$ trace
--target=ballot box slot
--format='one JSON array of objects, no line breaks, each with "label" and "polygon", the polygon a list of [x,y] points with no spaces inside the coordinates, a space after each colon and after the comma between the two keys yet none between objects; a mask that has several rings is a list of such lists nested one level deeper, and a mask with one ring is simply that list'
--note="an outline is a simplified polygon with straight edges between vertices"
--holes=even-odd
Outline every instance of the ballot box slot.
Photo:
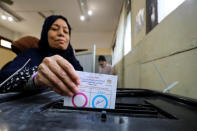
[{"label": "ballot box slot", "polygon": [[157,107],[156,107],[150,103],[146,102],[146,101],[142,104],[134,104],[120,103],[116,103],[115,108],[116,109],[110,109],[92,108],[87,108],[73,107],[63,106],[63,100],[61,99],[62,100],[58,100],[45,105],[45,106],[41,108],[41,111],[48,111],[53,112],[68,113],[77,112],[81,113],[81,112],[85,113],[94,112],[99,112],[106,111],[106,114],[109,115],[127,116],[133,117],[152,118],[169,119],[177,119],[174,116],[164,111]]}]

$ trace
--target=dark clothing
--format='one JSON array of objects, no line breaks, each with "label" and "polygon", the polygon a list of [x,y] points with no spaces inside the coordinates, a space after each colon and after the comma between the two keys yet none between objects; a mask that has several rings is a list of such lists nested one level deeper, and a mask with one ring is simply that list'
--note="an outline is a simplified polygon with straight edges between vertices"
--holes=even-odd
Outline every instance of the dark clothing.
[{"label": "dark clothing", "polygon": [[30,59],[30,62],[26,65],[24,69],[7,82],[3,85],[5,86],[0,87],[0,92],[16,91],[20,91],[24,89],[22,87],[27,83],[30,78],[37,70],[37,68],[45,57],[49,57],[57,54],[63,57],[72,64],[75,69],[75,70],[82,71],[83,69],[74,55],[68,55],[73,53],[68,53],[69,50],[70,52],[69,48],[73,48],[70,46],[69,45],[68,50],[65,51],[51,50],[51,52],[42,51],[38,49],[34,48],[29,49],[25,51],[18,56],[10,63],[0,71],[0,83],[17,71],[19,69]]},{"label": "dark clothing", "polygon": [[58,54],[63,57],[71,63],[75,69],[76,70],[82,71],[83,69],[79,63],[76,59],[74,55],[70,56],[63,56],[67,54],[66,53],[62,53],[57,51],[53,51],[49,53],[47,52],[43,52],[38,49],[32,48],[25,51],[18,56],[7,66],[2,70],[0,72],[0,82],[1,82],[11,75],[23,66],[28,60],[29,59],[31,59],[31,61],[24,67],[29,68],[36,66],[40,66],[39,65],[45,57],[49,57]]}]

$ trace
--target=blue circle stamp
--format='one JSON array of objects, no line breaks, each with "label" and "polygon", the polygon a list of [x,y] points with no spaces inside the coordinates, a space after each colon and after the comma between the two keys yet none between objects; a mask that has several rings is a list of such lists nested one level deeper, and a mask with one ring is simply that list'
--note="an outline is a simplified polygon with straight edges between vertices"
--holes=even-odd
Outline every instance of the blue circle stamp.
[{"label": "blue circle stamp", "polygon": [[94,108],[98,107],[99,103],[101,105],[104,101],[105,103],[105,104],[103,108],[107,108],[108,104],[108,102],[107,98],[103,95],[97,95],[93,98],[92,103],[92,107]]}]

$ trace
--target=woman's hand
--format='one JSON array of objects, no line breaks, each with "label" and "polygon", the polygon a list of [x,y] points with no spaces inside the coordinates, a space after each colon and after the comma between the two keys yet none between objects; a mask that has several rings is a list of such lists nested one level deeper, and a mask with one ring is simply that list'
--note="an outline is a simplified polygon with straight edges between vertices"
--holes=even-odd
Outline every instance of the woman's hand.
[{"label": "woman's hand", "polygon": [[35,85],[39,87],[48,87],[52,89],[56,92],[61,95],[67,95],[72,96],[79,91],[78,90],[77,86],[80,84],[79,78],[75,70],[71,64],[65,59],[62,57],[58,55],[55,55],[51,57],[46,57],[39,66],[38,69],[38,73],[34,79]]}]

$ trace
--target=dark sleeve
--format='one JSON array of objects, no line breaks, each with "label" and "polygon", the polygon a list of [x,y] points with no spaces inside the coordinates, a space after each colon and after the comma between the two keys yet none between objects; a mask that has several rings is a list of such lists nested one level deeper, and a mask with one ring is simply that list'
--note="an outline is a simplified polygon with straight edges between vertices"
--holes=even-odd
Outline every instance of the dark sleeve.
[{"label": "dark sleeve", "polygon": [[0,92],[4,93],[7,92],[15,92],[20,91],[31,90],[36,87],[34,86],[27,86],[27,85],[31,78],[32,79],[33,74],[35,74],[37,72],[38,68],[37,66],[33,67],[25,67],[17,73],[2,83],[1,83],[2,85],[0,87]]},{"label": "dark sleeve", "polygon": [[[24,90],[23,89],[24,87],[32,75],[37,71],[37,67],[30,67],[30,64],[31,60],[25,67],[24,65],[28,60],[29,59],[22,54],[21,54],[18,56],[11,62],[5,66],[4,67],[1,71],[0,69],[0,92],[18,91]],[[18,72],[18,73],[15,72],[19,71]],[[6,79],[6,83],[5,81]],[[13,75],[14,74],[16,75]]]},{"label": "dark sleeve", "polygon": [[29,60],[22,55],[20,55],[16,57],[13,61],[9,62],[9,64],[8,64],[1,69],[0,72],[0,83],[10,76],[23,66],[23,65]]}]

